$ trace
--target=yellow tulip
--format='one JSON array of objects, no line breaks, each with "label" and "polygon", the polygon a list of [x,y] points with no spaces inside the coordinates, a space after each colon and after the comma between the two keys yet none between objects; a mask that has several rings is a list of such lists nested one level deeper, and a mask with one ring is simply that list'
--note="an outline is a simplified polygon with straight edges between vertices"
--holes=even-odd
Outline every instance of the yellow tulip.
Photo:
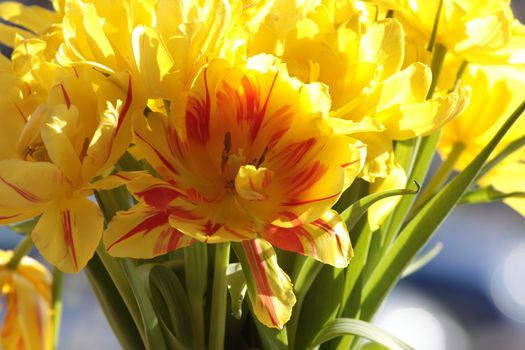
[{"label": "yellow tulip", "polygon": [[[267,30],[260,34],[273,39],[260,42],[255,35],[248,49],[257,52],[267,50],[272,42],[276,52],[288,68],[291,74],[306,82],[320,81],[328,86],[332,102],[329,124],[336,133],[350,135],[367,145],[367,156],[361,177],[370,182],[381,181],[371,189],[388,189],[405,187],[406,176],[401,168],[396,164],[393,153],[393,141],[431,134],[460,112],[468,99],[468,91],[464,90],[426,100],[432,77],[430,69],[422,63],[414,63],[402,69],[405,54],[404,29],[396,19],[376,20],[374,9],[358,1],[333,2],[328,0],[299,19],[290,17],[286,20],[294,25],[284,34],[269,36]],[[385,208],[392,208],[396,198],[378,204],[369,212],[371,227],[377,227],[384,219],[388,212]],[[340,13],[345,13],[347,17],[343,20]]]},{"label": "yellow tulip", "polygon": [[[465,148],[455,165],[457,170],[462,170],[484,147],[522,100],[520,93],[525,87],[525,71],[520,68],[508,66],[483,66],[469,65],[462,77],[462,85],[471,87],[472,91],[471,100],[467,108],[458,117],[447,124],[443,129],[439,147],[440,153],[445,157],[449,154],[456,143],[462,143]],[[494,154],[495,154],[513,140],[523,135],[524,122],[520,118],[517,123],[499,145]]]},{"label": "yellow tulip", "polygon": [[[370,2],[380,5],[385,9],[390,9],[394,11],[394,17],[401,21],[411,41],[422,48],[428,46],[437,16],[439,15],[436,34],[436,42],[445,46],[449,51],[461,56],[463,60],[478,63],[491,64],[500,63],[513,58],[507,48],[516,47],[521,40],[519,32],[523,30],[515,27],[522,26],[515,22],[510,5],[510,0],[447,0],[437,1],[415,0],[371,0]],[[439,12],[439,8],[442,1],[442,6]],[[514,55],[514,60],[518,59]]]},{"label": "yellow tulip", "polygon": [[45,267],[35,260],[25,256],[14,270],[6,266],[12,256],[12,252],[0,251],[0,281],[1,293],[6,299],[6,313],[0,336],[1,345],[4,350],[24,349],[29,350],[48,350],[52,349],[53,336],[52,325],[51,291],[51,275]]},{"label": "yellow tulip", "polygon": [[92,256],[102,235],[103,219],[98,206],[86,197],[93,193],[92,179],[112,166],[125,151],[131,139],[131,115],[134,110],[132,88],[129,76],[105,76],[89,68],[58,68],[46,61],[50,49],[45,40],[34,38],[22,42],[13,53],[14,71],[2,73],[0,79],[8,84],[1,86],[5,93],[0,96],[0,106],[2,113],[0,120],[0,139],[3,147],[0,153],[0,223],[7,224],[42,215],[31,234],[36,246],[47,260],[66,272],[78,272]]},{"label": "yellow tulip", "polygon": [[140,203],[126,212],[119,212],[111,222],[104,236],[104,242],[111,255],[147,258],[190,244],[195,240],[211,243],[230,241],[243,241],[253,269],[260,295],[266,296],[260,307],[253,305],[260,320],[268,326],[280,328],[289,319],[295,298],[290,296],[291,284],[277,265],[271,245],[310,256],[338,267],[346,266],[352,254],[348,233],[340,217],[329,209],[358,173],[363,151],[357,143],[347,137],[333,134],[322,127],[329,110],[329,97],[319,84],[304,84],[290,77],[274,56],[261,55],[250,58],[245,66],[232,66],[224,60],[210,60],[195,82],[184,105],[172,106],[171,115],[150,112],[146,120],[138,118],[135,130],[137,143],[145,157],[163,179],[140,175],[129,177],[128,188]]},{"label": "yellow tulip", "polygon": [[497,190],[507,194],[518,194],[504,199],[503,202],[521,215],[525,217],[525,203],[523,183],[523,179],[525,176],[525,149],[522,147],[521,149],[513,153],[502,161],[495,167],[480,179],[477,183],[482,187],[487,187],[491,186]]}]

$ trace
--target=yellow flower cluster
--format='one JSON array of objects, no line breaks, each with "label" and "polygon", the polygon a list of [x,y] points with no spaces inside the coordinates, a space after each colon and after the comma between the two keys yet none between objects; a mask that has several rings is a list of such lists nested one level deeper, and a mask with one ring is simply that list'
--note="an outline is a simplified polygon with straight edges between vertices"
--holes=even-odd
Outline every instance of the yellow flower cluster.
[{"label": "yellow flower cluster", "polygon": [[53,336],[51,296],[51,275],[47,269],[37,261],[29,257],[24,257],[18,262],[16,267],[8,266],[13,256],[13,252],[0,250],[0,280],[1,296],[5,298],[7,306],[6,313],[0,336],[0,344],[4,350],[17,349],[48,350],[52,349]]},{"label": "yellow flower cluster", "polygon": [[[301,0],[289,1],[267,0],[119,0],[55,0],[52,11],[9,1],[0,3],[0,18],[18,26],[0,25],[0,41],[14,49],[10,60],[0,55],[0,224],[7,224],[41,216],[30,236],[45,259],[65,272],[79,272],[91,258],[102,237],[110,255],[148,259],[196,242],[242,242],[258,292],[250,296],[256,316],[267,326],[279,328],[289,319],[295,299],[290,280],[277,264],[272,246],[306,255],[337,267],[346,267],[353,253],[345,222],[331,208],[357,177],[369,182],[372,193],[406,186],[406,173],[394,157],[394,142],[431,134],[445,125],[441,148],[445,155],[454,143],[461,142],[469,149],[465,156],[476,153],[507,111],[515,105],[513,94],[522,83],[525,30],[513,17],[508,1],[445,0],[430,2],[419,0]],[[137,202],[130,210],[118,212],[105,231],[102,211],[90,198],[96,191],[125,184]],[[127,152],[149,164],[151,172],[115,172],[117,162]],[[388,199],[375,204],[369,212],[369,225],[377,230],[397,201]],[[429,46],[448,49],[440,83],[430,70]],[[495,101],[485,104],[488,93]]]}]

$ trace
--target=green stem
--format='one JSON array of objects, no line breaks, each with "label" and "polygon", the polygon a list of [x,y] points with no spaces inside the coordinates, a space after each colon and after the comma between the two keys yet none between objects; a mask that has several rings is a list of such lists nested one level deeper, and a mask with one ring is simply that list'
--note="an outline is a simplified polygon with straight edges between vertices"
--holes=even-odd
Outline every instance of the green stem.
[{"label": "green stem", "polygon": [[224,348],[225,324],[227,301],[227,295],[226,272],[229,263],[230,255],[230,242],[217,244],[215,247],[215,257],[212,298],[211,307],[210,335],[209,342],[209,350],[221,350]]},{"label": "green stem", "polygon": [[184,259],[186,286],[192,317],[192,325],[195,343],[195,349],[200,350],[205,349],[205,332],[204,309],[204,300],[207,284],[207,246],[203,243],[196,243],[184,249]]},{"label": "green stem", "polygon": [[465,72],[468,65],[468,63],[467,61],[463,61],[460,67],[457,72],[456,77],[453,88],[452,88],[451,92],[456,91],[457,91],[461,83],[464,72]]},{"label": "green stem", "polygon": [[324,265],[311,258],[303,256],[297,256],[292,277],[294,284],[294,290],[296,297],[296,303],[294,306],[291,318],[287,325],[288,340],[289,344],[289,349],[294,349],[296,341],[297,331],[302,304],[307,293],[323,266]]},{"label": "green stem", "polygon": [[414,213],[432,197],[441,187],[446,181],[449,177],[453,170],[456,163],[466,148],[464,144],[460,142],[456,142],[453,146],[451,151],[445,160],[434,174],[426,187],[416,201],[414,205]]},{"label": "green stem", "polygon": [[59,268],[54,267],[52,273],[53,278],[52,295],[52,311],[53,309],[52,318],[52,324],[54,335],[53,345],[53,349],[58,349],[58,342],[60,326],[62,311],[62,301],[63,279],[63,272],[58,269]]},{"label": "green stem", "polygon": [[443,45],[439,43],[435,45],[432,57],[431,67],[432,73],[432,81],[427,95],[427,99],[431,99],[434,93],[437,86],[442,69],[445,57],[447,52],[447,48]]},{"label": "green stem", "polygon": [[439,21],[442,9],[443,4],[443,0],[440,0],[436,13],[432,30],[428,46],[427,47],[427,51],[429,52],[433,52],[436,41],[438,28],[439,26]]},{"label": "green stem", "polygon": [[[145,345],[147,340],[143,325],[143,321],[138,304],[135,298],[133,291],[122,267],[115,258],[111,257],[105,250],[101,243],[97,249],[96,254],[100,260],[120,294],[131,315],[134,322],[141,336]],[[99,191],[95,193],[95,197],[104,216],[106,225],[120,208],[119,204],[112,194],[113,191]]]},{"label": "green stem", "polygon": [[29,254],[33,247],[33,242],[31,236],[27,236],[19,243],[15,249],[11,258],[6,265],[8,269],[15,270],[17,269],[18,265],[23,258],[24,257]]},{"label": "green stem", "polygon": [[116,287],[113,281],[101,260],[99,255],[95,254],[93,258],[88,263],[85,269],[86,274],[93,290],[109,323],[124,350],[144,350],[144,339],[134,321],[129,308],[123,301],[122,295]]}]

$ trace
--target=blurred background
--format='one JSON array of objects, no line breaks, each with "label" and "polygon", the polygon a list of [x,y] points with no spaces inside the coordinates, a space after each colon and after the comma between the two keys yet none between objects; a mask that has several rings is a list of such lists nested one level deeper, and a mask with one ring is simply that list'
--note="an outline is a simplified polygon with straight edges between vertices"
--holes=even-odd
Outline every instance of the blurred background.
[{"label": "blurred background", "polygon": [[[402,280],[386,302],[374,323],[394,334],[418,350],[491,350],[496,348],[502,350],[516,350],[525,349],[525,219],[502,204],[458,207],[435,235],[426,249],[442,243],[443,248],[439,255],[422,269]],[[66,276],[64,287],[64,302],[59,349],[90,350],[94,348],[111,350],[120,348],[91,289],[84,273]],[[12,249],[21,237],[0,226],[0,249]],[[525,0],[512,0],[516,16],[525,22]],[[26,0],[26,4],[43,2]]]}]

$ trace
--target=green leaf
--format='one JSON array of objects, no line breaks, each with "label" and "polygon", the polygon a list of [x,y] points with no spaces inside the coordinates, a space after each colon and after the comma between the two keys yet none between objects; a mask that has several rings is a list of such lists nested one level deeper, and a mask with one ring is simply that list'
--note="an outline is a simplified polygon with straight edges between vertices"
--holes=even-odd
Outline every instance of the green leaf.
[{"label": "green leaf", "polygon": [[8,226],[12,231],[25,235],[29,235],[32,231],[38,222],[40,216],[39,216],[32,219],[24,221],[20,223],[9,225]]},{"label": "green leaf", "polygon": [[242,304],[244,300],[247,290],[247,286],[245,277],[240,263],[233,263],[228,266],[226,274],[226,278],[229,294],[230,294],[232,311],[232,316],[237,319],[241,319],[242,315]]},{"label": "green leaf", "polygon": [[321,270],[305,297],[303,302],[299,319],[299,325],[291,349],[305,349],[317,335],[320,329],[336,318],[340,306],[344,282],[344,273],[343,269],[337,269],[328,265],[323,265]]},{"label": "green leaf", "polygon": [[353,335],[365,338],[374,342],[382,345],[391,350],[412,350],[412,348],[387,332],[369,323],[360,320],[344,318],[339,318],[329,322],[329,323],[324,326],[316,337],[309,346],[310,349],[317,347],[323,343],[334,338],[346,335]]},{"label": "green leaf", "polygon": [[525,135],[504,146],[506,147],[501,151],[493,158],[484,165],[478,175],[477,178],[481,177],[493,168],[500,162],[508,156],[519,149],[525,146]]},{"label": "green leaf", "polygon": [[[429,136],[420,138],[414,149],[417,154],[410,172],[406,168],[408,176],[408,183],[414,181],[420,184],[424,182],[427,173],[433,158],[436,147],[441,133],[438,131]],[[407,216],[415,201],[415,197],[403,196],[400,201],[387,221],[380,229],[385,232],[385,235],[383,249],[388,249],[391,243],[398,234]]]},{"label": "green leaf", "polygon": [[348,229],[350,232],[357,223],[361,217],[368,209],[371,206],[378,201],[382,199],[394,196],[413,195],[419,192],[419,185],[416,181],[417,190],[406,189],[402,189],[392,190],[371,194],[365,197],[360,199],[350,206],[340,214],[343,219],[346,223]]},{"label": "green leaf", "polygon": [[292,315],[290,320],[287,324],[288,336],[290,348],[294,348],[296,334],[298,329],[303,302],[314,281],[316,281],[319,273],[324,265],[314,259],[313,258],[301,255],[297,255],[295,259],[294,266],[291,279],[294,286],[294,292],[296,296],[296,303],[294,306]]},{"label": "green leaf", "polygon": [[525,192],[514,192],[506,193],[498,190],[491,186],[481,189],[471,190],[464,194],[458,204],[475,204],[488,203],[496,201],[500,201],[507,198],[514,197],[518,197],[522,198],[525,197]]},{"label": "green leaf", "polygon": [[174,338],[178,340],[188,348],[192,348],[193,336],[191,326],[191,311],[189,307],[189,301],[182,284],[176,274],[170,269],[163,265],[155,265],[150,269],[149,278],[149,285],[153,307]]},{"label": "green leaf", "polygon": [[168,349],[160,326],[158,317],[154,309],[150,298],[147,292],[148,285],[143,283],[139,277],[139,273],[136,267],[130,259],[119,259],[125,275],[131,287],[141,315],[146,342],[146,348],[149,350],[159,350]]},{"label": "green leaf", "polygon": [[424,206],[406,226],[380,261],[364,287],[364,298],[362,304],[360,318],[368,321],[376,311],[387,294],[392,289],[406,267],[441,224],[452,210],[465,192],[470,186],[484,164],[503,137],[525,109],[525,100],[519,106],[487,145],[466,168],[453,179]]},{"label": "green leaf", "polygon": [[63,277],[64,273],[57,268],[53,266],[52,273],[52,314],[53,338],[53,349],[58,349],[58,339],[62,314],[62,307]]},{"label": "green leaf", "polygon": [[126,350],[144,350],[144,345],[139,331],[127,306],[124,302],[119,291],[116,287],[97,253],[88,263],[84,270],[95,294],[106,317],[122,347]]},{"label": "green leaf", "polygon": [[427,252],[420,257],[415,259],[403,272],[401,277],[403,278],[408,276],[414,273],[425,266],[430,262],[442,251],[443,245],[441,242],[438,242]]}]

